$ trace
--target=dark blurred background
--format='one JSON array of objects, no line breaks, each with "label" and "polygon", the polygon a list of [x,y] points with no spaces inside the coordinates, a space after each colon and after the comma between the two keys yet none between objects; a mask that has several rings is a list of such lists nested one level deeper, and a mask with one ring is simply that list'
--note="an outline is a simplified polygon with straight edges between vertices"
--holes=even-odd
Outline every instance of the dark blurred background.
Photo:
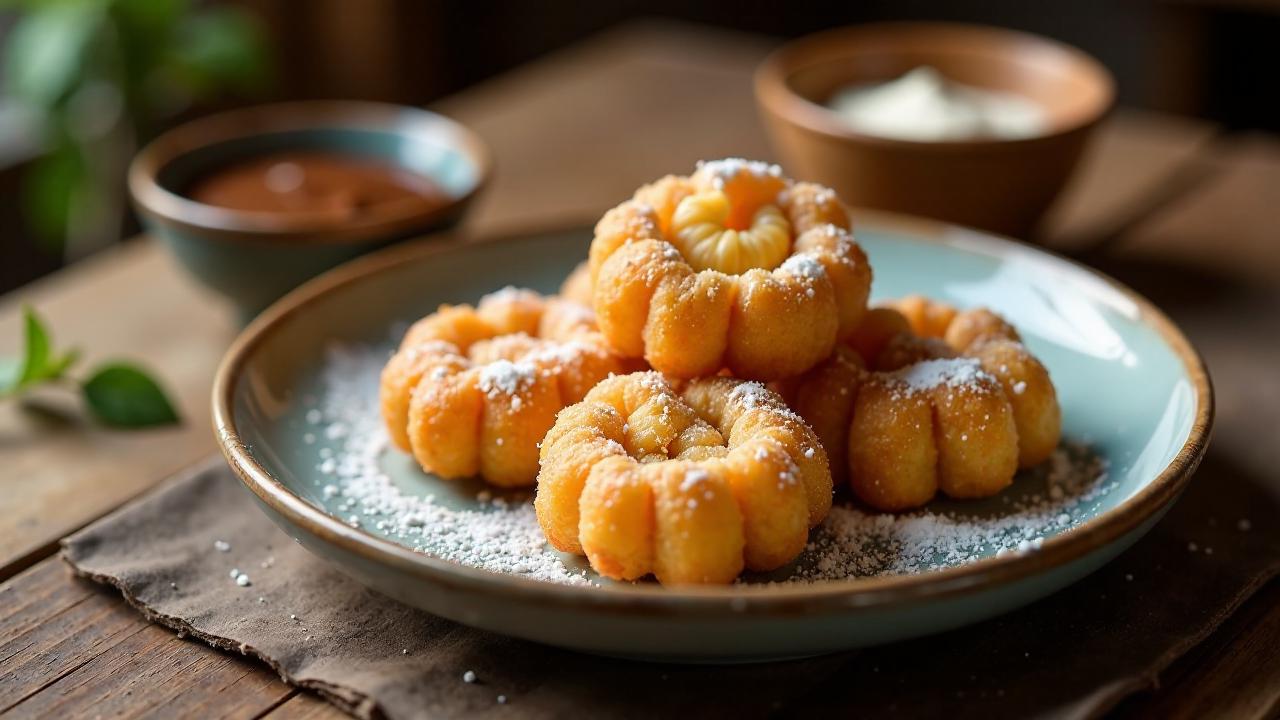
[{"label": "dark blurred background", "polygon": [[183,0],[28,0],[8,3],[0,13],[0,56],[4,63],[0,99],[0,290],[7,291],[138,232],[124,196],[124,167],[138,146],[172,124],[215,110],[265,101],[316,98],[356,98],[422,105],[619,24],[644,17],[679,20],[783,38],[859,21],[932,19],[977,22],[1026,30],[1063,40],[1096,56],[1117,76],[1120,105],[1208,118],[1230,129],[1280,130],[1280,96],[1275,78],[1280,66],[1280,2],[1241,2],[958,0],[866,0],[850,3],[650,0],[527,2],[434,2],[418,0],[235,0],[214,3]]}]

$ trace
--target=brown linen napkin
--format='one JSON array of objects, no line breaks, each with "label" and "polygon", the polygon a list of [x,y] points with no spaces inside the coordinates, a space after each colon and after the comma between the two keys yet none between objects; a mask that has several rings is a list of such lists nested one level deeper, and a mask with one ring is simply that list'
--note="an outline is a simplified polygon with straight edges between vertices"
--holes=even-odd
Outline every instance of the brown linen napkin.
[{"label": "brown linen napkin", "polygon": [[[81,575],[116,586],[148,618],[221,648],[261,658],[296,685],[318,691],[336,705],[361,717],[407,718],[508,714],[523,716],[648,717],[690,713],[706,716],[802,715],[837,708],[842,715],[982,717],[1085,717],[1100,714],[1130,692],[1153,685],[1159,671],[1203,638],[1280,568],[1280,513],[1276,499],[1263,485],[1210,453],[1189,492],[1149,536],[1106,568],[1063,592],[1005,617],[935,637],[871,649],[785,663],[720,667],[655,665],[592,657],[474,630],[395,603],[351,581],[302,549],[261,514],[219,457],[64,541],[64,558]],[[232,579],[232,569],[247,576],[247,587]]]}]

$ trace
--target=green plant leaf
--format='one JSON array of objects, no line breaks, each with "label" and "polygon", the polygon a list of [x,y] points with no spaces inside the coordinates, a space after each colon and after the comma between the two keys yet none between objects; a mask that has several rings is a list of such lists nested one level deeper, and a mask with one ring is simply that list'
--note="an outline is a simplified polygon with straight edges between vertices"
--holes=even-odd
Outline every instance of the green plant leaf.
[{"label": "green plant leaf", "polygon": [[61,378],[71,366],[80,359],[81,355],[80,350],[75,347],[59,355],[54,357],[47,363],[47,367],[49,374],[47,377],[51,379]]},{"label": "green plant leaf", "polygon": [[32,307],[27,306],[23,307],[24,326],[24,345],[22,369],[18,376],[15,389],[20,389],[48,377],[51,348],[51,340],[45,326]]},{"label": "green plant leaf", "polygon": [[254,17],[236,8],[216,7],[183,18],[176,30],[176,41],[174,47],[176,69],[191,91],[198,97],[207,97],[226,89],[243,92],[262,89],[268,77],[270,64],[263,31]]},{"label": "green plant leaf", "polygon": [[25,305],[23,309],[24,329],[24,344],[21,358],[0,358],[0,397],[16,394],[29,387],[44,381],[60,379],[80,355],[76,349],[59,355],[54,352],[51,337],[45,325],[33,308]]},{"label": "green plant leaf", "polygon": [[5,64],[8,93],[43,108],[51,108],[67,96],[81,78],[87,55],[97,33],[102,16],[101,2],[45,2],[32,5],[13,27],[7,38]]},{"label": "green plant leaf", "polygon": [[126,428],[138,428],[179,423],[178,414],[162,389],[144,370],[132,364],[116,362],[98,367],[82,386],[83,394],[90,409],[98,420],[107,425]]}]

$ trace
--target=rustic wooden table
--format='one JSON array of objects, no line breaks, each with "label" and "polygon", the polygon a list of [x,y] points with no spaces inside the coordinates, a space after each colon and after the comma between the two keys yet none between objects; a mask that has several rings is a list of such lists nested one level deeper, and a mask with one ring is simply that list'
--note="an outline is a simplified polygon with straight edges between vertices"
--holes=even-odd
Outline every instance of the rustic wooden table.
[{"label": "rustic wooden table", "polygon": [[[158,244],[140,237],[0,299],[0,355],[17,351],[21,304],[32,304],[47,318],[61,342],[84,347],[91,357],[137,357],[159,372],[180,405],[186,423],[174,429],[136,433],[104,431],[58,412],[62,398],[45,398],[47,412],[33,414],[8,403],[0,409],[0,682],[0,714],[35,716],[85,714],[308,717],[340,715],[321,701],[284,684],[264,667],[184,639],[146,622],[111,593],[72,577],[55,556],[57,541],[215,450],[208,419],[211,376],[235,329],[228,307],[185,276]],[[1109,268],[1115,263],[1142,264],[1158,276],[1141,291],[1177,286],[1155,296],[1188,330],[1208,360],[1219,389],[1219,422],[1214,450],[1232,453],[1232,463],[1280,486],[1271,455],[1280,423],[1280,380],[1274,316],[1280,309],[1280,238],[1280,140],[1262,136],[1235,137],[1199,121],[1121,110],[1102,127],[1076,179],[1046,224],[1041,242]],[[711,156],[771,157],[752,102],[751,71],[771,45],[764,40],[681,26],[634,24],[537,62],[439,103],[436,108],[475,128],[494,147],[498,178],[471,215],[466,227],[481,233],[597,217],[640,183]],[[1120,715],[1261,717],[1276,713],[1280,699],[1280,586],[1272,581],[1205,642],[1164,671],[1156,688],[1117,708]],[[1213,281],[1257,289],[1236,312],[1269,319],[1251,323],[1263,336],[1240,337],[1228,304],[1195,304],[1198,283]]]}]

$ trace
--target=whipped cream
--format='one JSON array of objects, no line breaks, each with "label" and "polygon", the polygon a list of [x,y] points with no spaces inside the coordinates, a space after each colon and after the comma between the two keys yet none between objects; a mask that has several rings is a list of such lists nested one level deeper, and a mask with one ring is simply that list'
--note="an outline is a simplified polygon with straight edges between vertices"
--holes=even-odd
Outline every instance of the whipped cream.
[{"label": "whipped cream", "polygon": [[1013,139],[1029,137],[1042,133],[1048,123],[1043,109],[1030,99],[1014,94],[984,89],[952,82],[931,67],[919,67],[892,81],[845,87],[833,96],[828,105],[853,129],[865,134],[895,139],[926,142],[983,139]]}]

